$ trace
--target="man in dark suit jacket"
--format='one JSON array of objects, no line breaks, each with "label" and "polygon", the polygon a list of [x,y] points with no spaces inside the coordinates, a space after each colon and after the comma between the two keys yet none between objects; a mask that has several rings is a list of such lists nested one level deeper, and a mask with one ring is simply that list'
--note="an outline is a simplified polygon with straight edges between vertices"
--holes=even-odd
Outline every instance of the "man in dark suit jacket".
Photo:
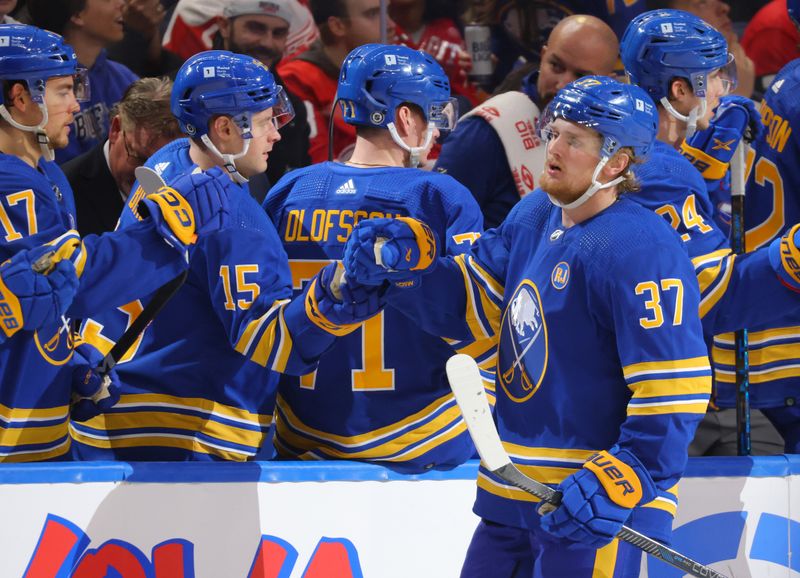
[{"label": "man in dark suit jacket", "polygon": [[75,198],[79,232],[83,235],[98,234],[114,229],[135,179],[134,169],[143,164],[155,151],[181,135],[177,122],[170,110],[171,81],[165,78],[144,78],[136,81],[130,86],[112,113],[108,140],[83,154],[69,161],[62,166],[73,190]]}]

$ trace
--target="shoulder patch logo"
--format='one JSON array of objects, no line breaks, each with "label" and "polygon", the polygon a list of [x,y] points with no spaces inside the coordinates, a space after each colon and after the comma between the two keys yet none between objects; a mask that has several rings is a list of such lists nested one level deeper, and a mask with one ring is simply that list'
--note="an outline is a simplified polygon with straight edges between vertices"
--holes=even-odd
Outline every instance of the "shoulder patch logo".
[{"label": "shoulder patch logo", "polygon": [[356,194],[357,190],[355,186],[352,177],[336,189],[335,194],[340,195],[352,195]]},{"label": "shoulder patch logo", "polygon": [[548,356],[548,340],[546,324],[540,296],[536,286],[532,281],[525,279],[514,293],[506,309],[501,323],[498,366],[498,381],[511,400],[518,403],[527,401],[538,389],[546,372]]},{"label": "shoulder patch logo", "polygon": [[161,175],[167,168],[170,164],[170,162],[160,162],[162,163],[158,163],[154,166],[154,170],[155,170],[157,174]]},{"label": "shoulder patch logo", "polygon": [[570,269],[568,264],[562,261],[555,266],[551,274],[551,282],[554,288],[558,290],[564,289],[568,283],[570,274]]},{"label": "shoulder patch logo", "polygon": [[772,84],[772,86],[770,87],[773,92],[777,94],[780,90],[786,79],[782,79]]}]

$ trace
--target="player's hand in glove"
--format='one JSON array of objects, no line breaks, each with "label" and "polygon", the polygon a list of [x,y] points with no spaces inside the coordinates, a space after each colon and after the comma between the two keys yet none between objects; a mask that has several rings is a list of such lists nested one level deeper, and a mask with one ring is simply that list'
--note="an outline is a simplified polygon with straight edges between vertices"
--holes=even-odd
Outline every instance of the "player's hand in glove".
[{"label": "player's hand in glove", "polygon": [[708,128],[696,132],[681,145],[681,152],[701,173],[706,180],[718,180],[723,178],[728,169],[729,163],[741,139],[751,142],[759,137],[764,131],[764,126],[761,120],[761,116],[752,100],[742,96],[731,95],[721,97]]},{"label": "player's hand in glove", "polygon": [[80,244],[80,239],[76,232],[71,231],[50,244],[19,252],[0,266],[0,341],[10,337],[21,329],[34,330],[48,323],[56,322],[66,311],[71,304],[79,284],[74,264],[69,260]]},{"label": "player's hand in glove", "polygon": [[432,270],[436,261],[436,239],[431,229],[424,222],[408,217],[400,217],[395,219],[379,218],[360,221],[347,240],[344,251],[343,263],[349,278],[368,285],[378,285],[387,280],[399,286],[411,286],[417,283],[421,275]]},{"label": "player's hand in glove", "polygon": [[305,296],[305,304],[306,314],[317,326],[334,335],[344,335],[356,329],[360,323],[376,315],[386,305],[383,297],[386,291],[386,285],[365,285],[346,277],[341,263],[336,262],[326,265],[313,279]]},{"label": "player's hand in glove", "polygon": [[769,246],[768,251],[770,262],[783,283],[793,290],[800,292],[800,224],[796,224],[783,236],[772,241]]},{"label": "player's hand in glove", "polygon": [[116,372],[112,369],[107,375],[100,375],[98,368],[104,359],[102,353],[90,344],[83,342],[78,344],[74,352],[72,382],[73,388],[71,412],[72,419],[79,421],[85,421],[95,417],[115,405],[119,399],[120,382]]},{"label": "player's hand in glove", "polygon": [[199,235],[205,235],[225,227],[229,221],[229,196],[231,187],[236,186],[226,174],[217,166],[207,171],[184,175],[175,180],[171,186],[166,186],[147,196],[141,202],[138,210],[143,217],[150,216],[153,220],[158,231],[168,243],[183,254],[189,245],[195,243]]},{"label": "player's hand in glove", "polygon": [[656,487],[650,476],[636,457],[625,449],[613,448],[610,452],[602,451],[592,456],[579,471],[565,479],[558,487],[562,494],[561,506],[541,517],[540,524],[543,529],[553,535],[598,548],[611,542],[630,515],[632,508],[641,503],[646,503],[656,498]]}]

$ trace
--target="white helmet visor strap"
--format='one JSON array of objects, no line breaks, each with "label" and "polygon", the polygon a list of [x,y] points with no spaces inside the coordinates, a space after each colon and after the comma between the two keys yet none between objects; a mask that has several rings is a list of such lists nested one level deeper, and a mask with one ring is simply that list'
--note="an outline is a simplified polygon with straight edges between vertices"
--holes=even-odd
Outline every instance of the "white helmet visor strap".
[{"label": "white helmet visor strap", "polygon": [[707,106],[707,102],[706,97],[702,97],[699,105],[693,108],[690,112],[688,116],[680,113],[674,108],[666,97],[662,97],[660,102],[672,117],[687,123],[687,128],[685,138],[690,138],[696,132],[697,120],[706,114]]},{"label": "white helmet visor strap", "polygon": [[248,153],[250,142],[249,138],[243,139],[243,146],[242,151],[236,154],[231,154],[221,153],[213,143],[206,133],[199,138],[210,151],[221,159],[226,170],[231,178],[238,184],[244,184],[248,182],[248,179],[239,173],[235,165],[235,161]]},{"label": "white helmet visor strap", "polygon": [[412,169],[419,166],[423,152],[428,149],[431,144],[435,127],[434,123],[428,123],[425,138],[423,144],[417,147],[411,147],[401,139],[393,122],[389,122],[387,127],[394,142],[404,150],[410,154],[409,165]]},{"label": "white helmet visor strap", "polygon": [[577,199],[570,203],[562,203],[548,193],[551,202],[562,209],[574,209],[579,207],[589,200],[594,194],[600,190],[612,187],[624,181],[625,176],[620,176],[604,184],[598,181],[599,174],[611,158],[606,156],[599,161],[594,170],[592,177],[592,185]]},{"label": "white helmet visor strap", "polygon": [[14,120],[5,105],[0,105],[0,116],[13,127],[23,131],[35,133],[37,141],[39,144],[42,154],[46,160],[53,161],[55,157],[53,149],[50,146],[50,142],[45,130],[45,127],[48,121],[48,112],[45,103],[37,103],[38,106],[42,113],[42,119],[39,124],[34,126],[24,125]]}]

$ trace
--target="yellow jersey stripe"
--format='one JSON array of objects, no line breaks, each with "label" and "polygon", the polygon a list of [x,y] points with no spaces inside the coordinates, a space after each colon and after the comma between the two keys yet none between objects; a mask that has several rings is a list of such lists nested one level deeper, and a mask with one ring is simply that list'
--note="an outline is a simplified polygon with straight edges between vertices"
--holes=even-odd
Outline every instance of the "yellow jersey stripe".
[{"label": "yellow jersey stripe", "polygon": [[627,386],[632,390],[634,398],[648,398],[675,395],[706,394],[710,394],[711,390],[711,378],[707,376],[701,377],[691,377],[676,379],[666,379],[646,380],[630,383]]},{"label": "yellow jersey stripe", "polygon": [[677,402],[673,401],[654,404],[645,404],[627,405],[627,416],[658,415],[677,413],[706,414],[709,400],[703,401],[690,400],[685,402]]},{"label": "yellow jersey stripe", "polygon": [[629,380],[653,374],[667,373],[691,372],[695,371],[710,370],[709,359],[705,356],[684,359],[635,363],[623,367],[623,374],[625,379]]},{"label": "yellow jersey stripe", "polygon": [[[701,319],[711,310],[726,292],[729,284],[733,269],[735,265],[735,255],[731,255],[728,259],[728,264],[723,277],[710,292],[702,297],[699,310]],[[698,277],[702,294],[706,287],[704,284],[703,277],[707,271],[716,271],[717,276],[719,273],[719,268],[713,268],[702,272]]]}]

